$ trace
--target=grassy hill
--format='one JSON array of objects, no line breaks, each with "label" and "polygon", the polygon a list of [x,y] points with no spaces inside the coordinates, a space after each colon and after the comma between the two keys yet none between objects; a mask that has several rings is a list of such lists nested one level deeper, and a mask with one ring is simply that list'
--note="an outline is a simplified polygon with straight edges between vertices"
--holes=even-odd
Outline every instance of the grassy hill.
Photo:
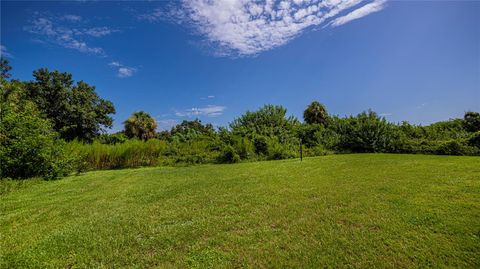
[{"label": "grassy hill", "polygon": [[480,268],[480,157],[456,157],[411,155],[351,154],[294,160],[248,163],[229,165],[207,165],[178,168],[149,168],[93,172],[56,181],[39,181],[0,196],[0,268],[31,267],[299,267],[349,266],[366,268],[377,267],[447,267]]}]

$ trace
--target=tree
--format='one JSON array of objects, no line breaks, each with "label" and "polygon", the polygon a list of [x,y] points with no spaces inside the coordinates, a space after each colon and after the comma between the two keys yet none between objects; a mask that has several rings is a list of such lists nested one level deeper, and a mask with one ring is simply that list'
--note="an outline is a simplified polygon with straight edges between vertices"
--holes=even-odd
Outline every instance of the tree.
[{"label": "tree", "polygon": [[65,154],[63,147],[63,141],[57,139],[58,134],[53,131],[50,122],[42,117],[34,103],[26,98],[22,83],[16,81],[10,82],[0,79],[4,86],[0,90],[1,99],[0,106],[0,177],[22,178],[35,177],[39,176],[50,179],[65,175],[71,170],[72,159]]},{"label": "tree", "polygon": [[480,113],[476,112],[473,112],[469,111],[471,112],[466,112],[464,116],[464,128],[469,132],[475,132],[480,131]]},{"label": "tree", "polygon": [[335,118],[332,121],[332,127],[336,132],[340,134],[339,148],[347,151],[356,152],[391,152],[393,146],[396,139],[395,126],[387,121],[383,117],[379,117],[376,112],[370,111],[360,113],[355,117],[351,116],[343,119]]},{"label": "tree", "polygon": [[9,73],[12,68],[9,64],[9,61],[3,57],[1,57],[0,60],[0,78],[5,79],[7,79],[12,75]]},{"label": "tree", "polygon": [[41,113],[52,122],[54,130],[58,132],[63,139],[68,140],[78,139],[82,140],[91,141],[94,137],[98,136],[104,127],[111,127],[113,121],[109,114],[115,113],[115,109],[112,103],[99,97],[95,91],[95,87],[80,81],[75,84],[70,73],[55,71],[51,72],[47,69],[40,69],[33,72],[35,80],[27,83],[26,87],[28,98],[32,100],[37,106]]},{"label": "tree", "polygon": [[156,130],[157,124],[154,118],[153,118],[147,113],[143,111],[134,112],[131,117],[127,119],[124,123],[125,135],[130,138],[136,138],[144,140],[147,140],[155,137]]},{"label": "tree", "polygon": [[303,115],[304,119],[304,121],[308,124],[319,124],[324,125],[327,123],[328,117],[329,117],[325,106],[317,101],[313,101],[305,110]]},{"label": "tree", "polygon": [[295,128],[299,123],[297,119],[292,116],[286,117],[287,110],[284,107],[272,105],[266,105],[256,111],[252,112],[248,111],[240,117],[235,119],[230,125],[233,133],[253,139],[257,136],[277,137],[282,144],[287,140],[295,136]]}]

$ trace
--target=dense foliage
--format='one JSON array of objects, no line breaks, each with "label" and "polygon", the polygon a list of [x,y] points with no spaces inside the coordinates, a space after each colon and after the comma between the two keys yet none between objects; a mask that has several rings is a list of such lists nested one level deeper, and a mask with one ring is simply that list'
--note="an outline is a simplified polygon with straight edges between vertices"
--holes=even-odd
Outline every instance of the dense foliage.
[{"label": "dense foliage", "polygon": [[[81,81],[74,84],[71,74],[41,69],[34,72],[34,81],[25,82],[4,80],[9,74],[8,62],[4,61],[2,65],[2,86],[0,170],[1,177],[20,178],[38,176],[53,178],[75,170],[79,172],[87,170],[163,165],[182,165],[206,163],[234,163],[242,161],[271,160],[298,157],[301,145],[305,156],[314,156],[335,153],[363,153],[372,152],[457,155],[480,155],[480,113],[467,111],[463,119],[454,119],[423,126],[403,122],[399,124],[389,122],[371,110],[347,117],[328,115],[326,107],[317,101],[313,101],[304,111],[304,123],[289,115],[283,106],[266,105],[255,111],[249,111],[233,120],[229,126],[216,129],[210,124],[205,124],[198,120],[185,120],[168,131],[156,132],[157,124],[154,118],[144,111],[135,112],[124,123],[124,131],[113,134],[102,133],[103,128],[113,125],[109,115],[115,111],[112,103],[101,98],[95,93],[95,88]],[[76,156],[74,161],[66,156]],[[66,146],[64,140],[70,141]]]},{"label": "dense foliage", "polygon": [[313,101],[305,110],[303,115],[305,123],[310,124],[319,124],[324,125],[327,123],[328,119],[328,113],[326,107],[322,104],[317,101]]},{"label": "dense foliage", "polygon": [[51,123],[46,119],[42,118],[34,103],[27,99],[22,84],[17,82],[8,82],[2,80],[0,108],[0,176],[4,177],[21,178],[34,177],[38,176],[50,179],[65,175],[69,172],[71,161],[63,149],[63,142],[57,139],[57,135],[52,129]]},{"label": "dense foliage", "polygon": [[156,127],[157,129],[157,124],[154,118],[153,118],[147,113],[143,111],[139,111],[132,114],[132,116],[127,119],[124,123],[125,131],[125,135],[129,138],[135,138],[145,140],[151,139],[151,138],[155,137]]},{"label": "dense foliage", "polygon": [[70,73],[55,71],[51,72],[47,69],[40,69],[33,72],[34,80],[26,83],[26,89],[29,99],[35,103],[42,114],[52,122],[54,130],[58,132],[63,139],[68,140],[78,139],[83,140],[90,141],[101,133],[102,128],[112,126],[112,119],[109,115],[115,112],[113,104],[99,97],[95,91],[96,88],[82,81],[80,81],[75,84]]}]

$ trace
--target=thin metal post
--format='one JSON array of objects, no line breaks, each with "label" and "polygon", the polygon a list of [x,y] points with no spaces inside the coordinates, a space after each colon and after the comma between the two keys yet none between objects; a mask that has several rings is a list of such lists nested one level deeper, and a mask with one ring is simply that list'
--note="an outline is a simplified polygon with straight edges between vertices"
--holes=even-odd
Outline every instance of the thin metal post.
[{"label": "thin metal post", "polygon": [[302,161],[303,160],[303,156],[302,143],[302,139],[300,139],[300,160]]}]

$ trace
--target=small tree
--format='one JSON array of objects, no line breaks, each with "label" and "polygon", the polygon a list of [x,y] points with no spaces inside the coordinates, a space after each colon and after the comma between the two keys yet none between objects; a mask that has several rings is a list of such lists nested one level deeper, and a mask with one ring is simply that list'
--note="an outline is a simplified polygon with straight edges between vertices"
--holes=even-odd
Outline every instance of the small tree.
[{"label": "small tree", "polygon": [[125,131],[125,135],[130,138],[136,138],[144,140],[147,140],[155,137],[156,132],[157,124],[154,118],[153,118],[147,113],[143,111],[134,112],[131,117],[127,119],[124,123]]},{"label": "small tree", "polygon": [[325,125],[327,122],[328,118],[328,114],[325,106],[317,101],[314,101],[305,109],[304,114],[304,121],[308,124],[318,124]]}]

